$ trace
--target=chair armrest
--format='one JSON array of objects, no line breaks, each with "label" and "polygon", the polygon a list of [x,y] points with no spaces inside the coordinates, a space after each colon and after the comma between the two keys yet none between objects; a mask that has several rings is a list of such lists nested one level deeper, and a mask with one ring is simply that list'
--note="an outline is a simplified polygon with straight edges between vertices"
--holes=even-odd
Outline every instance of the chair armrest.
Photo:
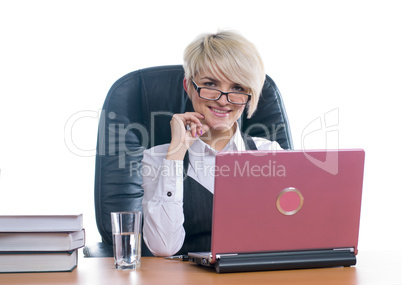
[{"label": "chair armrest", "polygon": [[83,249],[84,257],[113,257],[113,248],[111,245],[101,242],[98,243],[87,246],[86,245]]}]

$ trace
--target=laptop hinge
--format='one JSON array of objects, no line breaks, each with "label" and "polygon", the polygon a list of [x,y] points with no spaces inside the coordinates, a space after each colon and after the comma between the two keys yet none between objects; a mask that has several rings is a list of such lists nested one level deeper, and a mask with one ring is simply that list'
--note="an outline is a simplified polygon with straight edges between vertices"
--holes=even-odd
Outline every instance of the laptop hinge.
[{"label": "laptop hinge", "polygon": [[238,256],[238,254],[217,254],[216,256],[216,260],[218,260],[222,258],[223,257],[229,257]]},{"label": "laptop hinge", "polygon": [[355,251],[353,247],[349,247],[351,248],[336,248],[332,250],[346,251],[354,252]]},{"label": "laptop hinge", "polygon": [[325,250],[317,250],[281,252],[256,253],[233,255],[224,255],[220,254],[220,259],[216,261],[215,266],[217,273],[232,272],[250,271],[271,270],[296,269],[309,268],[337,267],[342,266],[348,267],[356,264],[356,257],[353,250],[349,248],[335,250],[331,249]]},{"label": "laptop hinge", "polygon": [[350,247],[346,248],[336,248],[332,250],[341,250],[339,251],[345,250],[349,250],[349,251],[354,253],[354,255],[357,255],[358,253],[357,247]]}]

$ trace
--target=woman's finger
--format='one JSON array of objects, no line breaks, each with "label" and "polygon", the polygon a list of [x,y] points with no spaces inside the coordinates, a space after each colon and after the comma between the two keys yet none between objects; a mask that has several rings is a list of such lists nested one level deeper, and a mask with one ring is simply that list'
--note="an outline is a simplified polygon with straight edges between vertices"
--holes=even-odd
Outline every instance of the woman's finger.
[{"label": "woman's finger", "polygon": [[190,123],[191,134],[193,138],[196,138],[198,136],[197,129],[198,128],[197,124],[196,124],[193,122]]},{"label": "woman's finger", "polygon": [[198,130],[198,132],[200,136],[208,132],[210,128],[207,124],[203,124]]},{"label": "woman's finger", "polygon": [[[205,117],[201,114],[196,112],[187,112],[180,114],[174,114],[171,123],[172,132],[177,135],[181,137],[180,133],[183,134],[179,129],[184,127],[184,133],[193,138],[196,138],[201,135],[208,131],[209,127],[207,128],[203,127],[201,120]],[[176,123],[180,122],[180,124]]]},{"label": "woman's finger", "polygon": [[186,112],[188,113],[180,114],[185,121],[189,124],[189,122],[191,122],[195,123],[200,126],[202,125],[201,121],[200,120],[205,118],[202,114],[195,112]]}]

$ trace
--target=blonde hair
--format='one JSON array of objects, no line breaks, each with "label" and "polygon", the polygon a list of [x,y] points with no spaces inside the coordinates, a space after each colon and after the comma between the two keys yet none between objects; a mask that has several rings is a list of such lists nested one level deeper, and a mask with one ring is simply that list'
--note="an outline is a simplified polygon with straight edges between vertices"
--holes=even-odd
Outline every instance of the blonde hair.
[{"label": "blonde hair", "polygon": [[261,57],[254,44],[238,33],[233,31],[223,30],[213,34],[201,34],[192,42],[187,47],[184,52],[184,63],[185,77],[187,81],[187,91],[190,88],[191,80],[198,74],[202,72],[210,72],[219,79],[223,75],[229,80],[250,89],[252,95],[247,107],[247,117],[250,118],[256,109],[265,79],[265,75],[264,66]]}]

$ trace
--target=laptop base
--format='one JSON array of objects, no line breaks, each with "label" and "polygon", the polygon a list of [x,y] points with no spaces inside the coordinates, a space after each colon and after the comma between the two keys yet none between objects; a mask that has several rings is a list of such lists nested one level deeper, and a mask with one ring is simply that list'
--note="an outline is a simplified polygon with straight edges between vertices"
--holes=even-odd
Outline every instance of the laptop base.
[{"label": "laptop base", "polygon": [[348,267],[356,264],[356,257],[353,251],[346,249],[344,250],[322,250],[300,251],[278,252],[241,254],[237,255],[221,255],[219,259],[217,259],[215,264],[210,264],[204,260],[200,260],[189,254],[190,260],[200,265],[209,266],[215,266],[216,271],[219,273],[244,272],[257,271],[282,270],[291,269],[307,269],[314,268],[337,267]]}]

